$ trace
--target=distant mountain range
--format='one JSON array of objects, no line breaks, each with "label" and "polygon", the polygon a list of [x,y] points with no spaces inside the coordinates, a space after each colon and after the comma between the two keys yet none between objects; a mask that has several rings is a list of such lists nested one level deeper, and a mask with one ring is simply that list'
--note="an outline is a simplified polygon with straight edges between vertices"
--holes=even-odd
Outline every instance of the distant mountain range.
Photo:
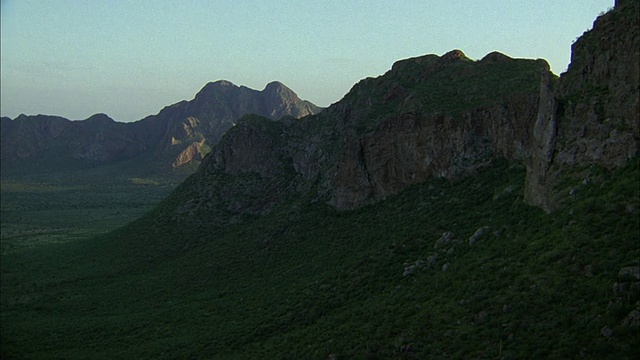
[{"label": "distant mountain range", "polygon": [[285,116],[296,118],[317,113],[322,109],[308,101],[302,100],[290,89],[280,82],[271,82],[261,91],[235,85],[229,81],[221,80],[206,84],[191,101],[182,101],[164,108],[159,113],[131,123],[119,123],[104,114],[97,114],[81,121],[72,121],[58,116],[40,115],[31,116],[21,115],[14,119],[1,117],[1,157],[3,174],[12,174],[20,170],[24,173],[44,173],[92,168],[129,161],[133,166],[122,166],[125,172],[155,174],[170,174],[172,169],[179,168],[201,159],[229,128],[243,115],[254,114],[277,120]]}]

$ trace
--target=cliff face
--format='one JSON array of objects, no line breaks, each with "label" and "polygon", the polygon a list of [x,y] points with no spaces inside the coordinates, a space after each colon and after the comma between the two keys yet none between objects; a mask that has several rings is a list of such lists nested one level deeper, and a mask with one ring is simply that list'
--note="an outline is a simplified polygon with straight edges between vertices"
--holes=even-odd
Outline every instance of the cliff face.
[{"label": "cliff face", "polygon": [[219,141],[223,133],[233,126],[242,115],[255,113],[276,120],[284,116],[301,117],[319,112],[319,108],[309,102],[301,100],[294,92],[279,82],[269,83],[263,92],[236,86],[226,80],[207,84],[191,101],[183,101],[164,108],[157,114],[133,123],[118,123],[103,114],[98,114],[82,121],[72,121],[60,117],[40,115],[36,116],[20,116],[14,120],[2,118],[2,136],[1,149],[3,168],[19,167],[26,162],[39,162],[54,169],[70,161],[74,161],[92,166],[108,164],[146,155],[150,167],[156,167],[160,170],[184,165],[194,160],[201,160],[208,150]]},{"label": "cliff face", "polygon": [[613,10],[599,17],[594,23],[593,29],[587,32],[573,44],[571,63],[567,72],[562,75],[555,91],[545,91],[534,130],[534,150],[528,165],[527,184],[525,197],[531,203],[551,212],[557,205],[553,195],[555,178],[564,170],[573,166],[587,166],[596,164],[609,168],[620,166],[636,155],[638,150],[640,101],[639,65],[640,61],[639,10],[640,4],[636,1],[619,1]]},{"label": "cliff face", "polygon": [[409,186],[434,177],[453,179],[472,174],[498,157],[520,162],[530,155],[531,130],[536,119],[539,102],[541,77],[554,78],[544,60],[513,59],[503,54],[493,53],[478,61],[470,60],[458,49],[441,56],[430,55],[399,61],[384,76],[362,80],[339,102],[317,115],[298,120],[292,119],[273,125],[267,119],[245,118],[229,131],[205,159],[195,177],[200,187],[189,201],[190,206],[178,205],[177,213],[182,215],[205,208],[209,217],[213,208],[242,213],[262,213],[297,196],[308,194],[316,201],[323,201],[340,209],[352,209],[397,193]]},{"label": "cliff face", "polygon": [[189,201],[200,205],[179,208],[179,213],[191,212],[203,207],[222,209],[236,213],[263,213],[292,198],[306,194],[316,201],[323,201],[340,209],[353,209],[397,193],[411,185],[435,177],[455,179],[472,174],[498,157],[527,165],[525,196],[528,202],[549,211],[554,209],[554,180],[566,167],[596,164],[612,167],[621,165],[637,154],[638,124],[638,2],[620,2],[615,9],[599,18],[591,31],[586,33],[574,44],[572,62],[568,72],[559,79],[551,73],[545,61],[514,59],[499,53],[491,53],[479,61],[470,60],[458,49],[441,56],[429,55],[398,61],[383,77],[363,79],[340,101],[319,114],[299,121],[289,120],[277,126],[265,127],[266,121],[255,118],[240,122],[205,159],[194,179],[201,185]]},{"label": "cliff face", "polygon": [[408,186],[435,177],[452,179],[472,174],[478,169],[488,164],[494,156],[515,160],[521,160],[528,156],[530,145],[529,129],[535,120],[538,99],[537,94],[519,94],[500,99],[497,103],[483,106],[454,115],[410,112],[397,114],[381,122],[373,131],[362,136],[346,138],[344,154],[334,169],[330,182],[332,186],[330,203],[339,208],[354,208],[399,192]]},{"label": "cliff face", "polygon": [[324,175],[328,183],[329,203],[341,209],[355,208],[399,192],[408,186],[435,177],[453,179],[472,174],[496,157],[519,161],[529,156],[531,136],[530,130],[536,118],[539,99],[540,75],[552,77],[547,64],[541,60],[512,59],[502,54],[493,53],[478,61],[471,61],[458,49],[439,57],[432,55],[400,61],[394,65],[391,71],[378,79],[367,79],[356,86],[335,109],[327,109],[326,114],[333,114],[338,120],[336,132],[344,134],[340,145],[344,152],[336,158],[336,164]]}]

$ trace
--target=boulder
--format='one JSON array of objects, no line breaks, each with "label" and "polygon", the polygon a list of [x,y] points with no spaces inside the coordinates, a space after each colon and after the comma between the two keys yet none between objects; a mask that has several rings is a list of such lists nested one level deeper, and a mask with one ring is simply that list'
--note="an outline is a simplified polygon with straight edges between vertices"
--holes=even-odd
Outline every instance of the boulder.
[{"label": "boulder", "polygon": [[640,325],[640,311],[637,309],[633,309],[622,322],[623,327],[624,326],[635,327],[639,327]]},{"label": "boulder", "polygon": [[470,246],[474,246],[477,242],[479,240],[488,234],[491,230],[492,229],[488,226],[484,226],[476,230],[473,235],[469,238],[469,244]]},{"label": "boulder", "polygon": [[450,231],[447,231],[442,233],[441,237],[437,240],[434,246],[436,249],[444,247],[451,244],[454,241],[455,237],[454,233]]},{"label": "boulder", "polygon": [[619,278],[635,278],[636,280],[640,280],[640,266],[627,266],[629,267],[624,267],[620,269],[618,274]]}]

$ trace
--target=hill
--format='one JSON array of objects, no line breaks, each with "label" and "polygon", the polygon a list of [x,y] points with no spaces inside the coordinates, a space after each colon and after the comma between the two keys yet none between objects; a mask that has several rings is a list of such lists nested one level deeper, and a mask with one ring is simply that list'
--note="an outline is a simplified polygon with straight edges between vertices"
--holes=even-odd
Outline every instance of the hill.
[{"label": "hill", "polygon": [[496,52],[474,62],[459,50],[398,61],[387,74],[357,83],[344,99],[316,115],[276,122],[259,116],[245,116],[221,138],[194,173],[157,207],[133,223],[93,240],[47,246],[2,256],[2,351],[15,357],[108,358],[383,358],[415,359],[432,358],[548,358],[637,359],[640,322],[640,172],[637,154],[640,44],[637,1],[618,1],[614,9],[598,18],[592,29],[575,42],[570,70],[557,79],[543,60],[514,59]]}]

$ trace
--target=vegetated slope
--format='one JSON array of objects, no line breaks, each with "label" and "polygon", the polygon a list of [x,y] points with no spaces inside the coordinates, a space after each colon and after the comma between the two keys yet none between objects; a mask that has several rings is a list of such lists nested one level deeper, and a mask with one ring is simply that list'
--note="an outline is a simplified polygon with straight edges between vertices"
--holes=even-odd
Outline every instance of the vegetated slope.
[{"label": "vegetated slope", "polygon": [[[568,207],[551,215],[523,203],[522,195],[525,169],[499,160],[473,176],[454,183],[439,179],[412,186],[393,197],[352,211],[339,211],[325,204],[297,201],[278,211],[223,228],[204,222],[197,227],[185,227],[182,223],[154,225],[154,213],[106,237],[81,243],[46,246],[22,254],[2,257],[2,351],[15,357],[112,358],[327,358],[331,354],[346,358],[460,358],[493,357],[520,358],[633,358],[637,353],[637,328],[633,312],[639,297],[632,268],[638,256],[638,161],[611,173],[595,166],[589,169],[591,183],[568,175],[561,187]],[[579,189],[574,197],[568,193],[573,186]]]},{"label": "vegetated slope", "polygon": [[[364,79],[341,101],[320,114],[297,121],[271,122],[256,116],[242,119],[205,158],[198,172],[186,180],[167,200],[143,218],[96,241],[47,247],[18,256],[3,257],[2,321],[3,351],[24,356],[174,358],[375,358],[634,358],[638,356],[639,298],[639,172],[637,155],[627,152],[625,161],[615,162],[618,151],[594,160],[560,163],[554,156],[572,151],[579,142],[563,130],[564,103],[544,62],[510,59],[498,53],[473,62],[457,50],[442,56],[425,56],[396,63],[390,72],[376,79]],[[614,46],[609,59],[611,69],[637,66],[636,46]],[[620,1],[613,11],[598,19],[624,23],[638,14],[638,2]],[[523,195],[531,196],[532,179],[539,180],[541,199],[553,198],[552,215],[526,204]],[[614,26],[608,40],[638,42],[632,28]],[[585,135],[595,130],[590,122],[575,114],[566,124],[584,124]],[[637,120],[637,112],[619,116],[624,125]],[[38,263],[49,277],[36,278],[33,263]],[[633,128],[623,126],[617,130],[623,140]],[[621,77],[604,77],[618,87]],[[587,36],[598,35],[603,27],[597,26]],[[616,93],[601,106],[617,102]]]},{"label": "vegetated slope", "polygon": [[267,85],[263,91],[257,91],[222,80],[208,84],[190,101],[183,101],[164,108],[157,114],[132,123],[119,123],[103,114],[98,114],[82,121],[71,121],[60,117],[43,115],[31,116],[21,115],[15,119],[2,118],[2,155],[3,177],[19,175],[26,176],[54,172],[65,172],[102,166],[125,164],[118,168],[118,172],[124,172],[130,175],[145,171],[152,174],[165,174],[194,160],[199,161],[230,127],[243,115],[253,113],[277,120],[284,116],[300,117],[319,112],[320,108],[307,101],[302,100],[291,90],[281,83],[273,82]]},{"label": "vegetated slope", "polygon": [[270,122],[255,116],[243,118],[224,137],[205,159],[197,173],[184,184],[164,206],[166,217],[157,221],[195,221],[220,223],[233,222],[248,214],[265,214],[297,197],[307,196],[317,201],[326,202],[340,209],[351,209],[382,199],[407,187],[434,177],[453,179],[472,174],[486,165],[496,156],[516,161],[526,158],[530,147],[530,129],[535,122],[539,100],[541,77],[553,78],[544,60],[513,59],[501,54],[491,54],[479,61],[469,60],[457,49],[442,56],[430,55],[397,62],[389,72],[379,78],[360,81],[342,100],[315,116],[309,116],[297,121]]}]

